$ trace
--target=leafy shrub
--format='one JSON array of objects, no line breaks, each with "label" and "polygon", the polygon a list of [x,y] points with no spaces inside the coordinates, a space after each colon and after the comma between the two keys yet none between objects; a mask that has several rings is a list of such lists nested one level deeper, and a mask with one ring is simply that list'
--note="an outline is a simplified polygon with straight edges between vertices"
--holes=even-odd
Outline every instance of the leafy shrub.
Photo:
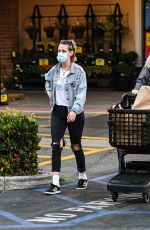
[{"label": "leafy shrub", "polygon": [[93,73],[105,75],[106,73],[106,75],[110,75],[112,72],[112,70],[110,66],[106,65],[102,66],[84,66],[84,69],[87,74],[90,75]]},{"label": "leafy shrub", "polygon": [[32,78],[33,76],[42,75],[49,70],[51,66],[49,65],[41,65],[43,66],[35,65],[29,65],[31,66],[26,66],[22,67],[23,74],[27,77],[27,76],[30,77],[31,77],[32,74]]},{"label": "leafy shrub", "polygon": [[138,57],[138,54],[134,51],[130,51],[130,52],[122,54],[119,54],[117,58],[118,64],[115,65],[114,69],[116,72],[117,73],[121,75],[122,76],[126,76],[130,78],[136,75],[136,67],[135,62]]},{"label": "leafy shrub", "polygon": [[38,125],[32,115],[28,115],[26,116],[21,112],[13,110],[8,110],[4,112],[0,112],[0,176],[8,175],[12,176],[17,175],[35,175],[38,171],[37,154],[36,152],[39,148],[38,143],[39,145],[40,139],[37,135],[38,131]]},{"label": "leafy shrub", "polygon": [[128,51],[130,52],[126,53],[125,57],[126,63],[131,64],[131,65],[134,64],[134,63],[138,57],[138,54],[134,51]]},{"label": "leafy shrub", "polygon": [[122,75],[120,76],[129,76],[130,70],[130,66],[123,62],[119,62],[118,65],[116,65],[115,69],[116,67],[116,72],[120,74]]}]

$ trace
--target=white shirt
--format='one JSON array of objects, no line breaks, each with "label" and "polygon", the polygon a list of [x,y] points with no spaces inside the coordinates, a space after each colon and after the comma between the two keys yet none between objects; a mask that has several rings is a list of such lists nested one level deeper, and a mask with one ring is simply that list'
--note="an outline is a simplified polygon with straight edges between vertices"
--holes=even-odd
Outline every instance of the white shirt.
[{"label": "white shirt", "polygon": [[60,75],[58,80],[56,84],[56,103],[57,105],[68,106],[67,98],[66,93],[66,77],[69,73],[70,72],[69,70],[64,72],[63,71],[61,67],[60,69]]}]

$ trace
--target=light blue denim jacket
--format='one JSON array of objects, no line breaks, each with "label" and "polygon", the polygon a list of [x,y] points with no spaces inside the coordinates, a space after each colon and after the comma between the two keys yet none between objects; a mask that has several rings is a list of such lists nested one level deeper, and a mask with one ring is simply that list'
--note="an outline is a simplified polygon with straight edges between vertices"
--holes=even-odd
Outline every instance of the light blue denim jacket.
[{"label": "light blue denim jacket", "polygon": [[[85,72],[82,67],[75,63],[72,63],[71,65],[71,69],[69,74],[66,78],[66,93],[68,104],[68,112],[73,111],[79,114],[84,110],[84,105],[86,100],[87,84],[86,76]],[[50,91],[51,92],[50,103],[50,107],[51,105],[52,109],[55,104],[56,100],[55,93],[56,83],[59,78],[60,73],[60,69],[61,65],[62,64],[58,63],[50,69],[48,73],[45,74],[45,78],[46,82],[45,83],[45,87],[46,91]]]},{"label": "light blue denim jacket", "polygon": [[141,71],[139,76],[138,77],[136,81],[135,88],[136,89],[138,90],[142,87],[140,86],[147,85],[149,86],[150,84],[150,56],[149,56],[146,61],[146,62]]},{"label": "light blue denim jacket", "polygon": [[139,90],[141,87],[141,86],[146,85],[150,85],[150,68],[149,68],[145,65],[142,69],[142,70],[139,76],[136,81],[135,89]]}]

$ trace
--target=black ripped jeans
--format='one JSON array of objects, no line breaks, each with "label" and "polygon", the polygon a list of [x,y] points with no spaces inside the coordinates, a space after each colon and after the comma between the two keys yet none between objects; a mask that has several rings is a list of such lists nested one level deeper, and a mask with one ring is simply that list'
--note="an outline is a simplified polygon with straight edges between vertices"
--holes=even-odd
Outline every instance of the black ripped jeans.
[{"label": "black ripped jeans", "polygon": [[[52,112],[51,119],[51,126],[52,146],[52,172],[60,172],[61,164],[61,153],[62,149],[60,146],[60,141],[64,136],[65,131],[68,126],[71,145],[71,147],[75,155],[77,166],[77,170],[80,172],[85,172],[85,157],[82,149],[81,142],[82,135],[84,123],[85,121],[84,112],[81,113],[77,115],[75,121],[73,122],[67,123],[67,119],[68,111],[67,107],[55,105]],[[78,145],[80,149],[76,150],[75,151],[74,145]]]}]

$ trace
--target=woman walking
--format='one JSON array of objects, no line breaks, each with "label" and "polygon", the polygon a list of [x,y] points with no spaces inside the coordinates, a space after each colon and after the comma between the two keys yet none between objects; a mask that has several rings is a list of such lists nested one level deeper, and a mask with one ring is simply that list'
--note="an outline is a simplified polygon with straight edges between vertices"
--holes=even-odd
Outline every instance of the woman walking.
[{"label": "woman walking", "polygon": [[78,183],[76,189],[86,189],[88,183],[86,174],[85,163],[85,158],[82,147],[81,142],[82,135],[85,118],[84,115],[84,106],[86,99],[87,84],[86,80],[86,76],[85,72],[82,67],[75,63],[76,60],[75,51],[76,46],[74,40],[61,40],[59,44],[58,49],[57,57],[58,63],[50,69],[48,73],[45,74],[45,78],[46,82],[45,84],[46,92],[50,99],[50,105],[52,110],[51,117],[52,156],[52,182],[49,188],[44,194],[55,194],[61,192],[60,187],[60,181],[61,157],[61,153],[63,148],[65,144],[63,139],[66,128],[68,127],[72,151],[74,152],[76,160],[78,173],[79,174]]}]

